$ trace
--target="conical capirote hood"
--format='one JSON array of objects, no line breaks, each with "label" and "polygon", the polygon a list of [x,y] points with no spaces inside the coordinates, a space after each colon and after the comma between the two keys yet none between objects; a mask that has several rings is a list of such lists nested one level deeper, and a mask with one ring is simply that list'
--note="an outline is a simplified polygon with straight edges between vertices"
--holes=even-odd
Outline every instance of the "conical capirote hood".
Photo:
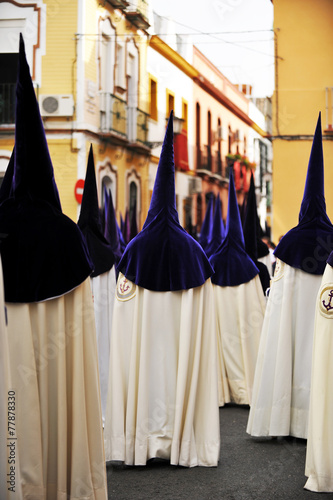
[{"label": "conical capirote hood", "polygon": [[211,257],[210,261],[214,269],[214,273],[212,277],[212,281],[215,285],[224,286],[238,286],[251,280],[260,272],[257,267],[245,250],[245,245],[237,199],[232,170],[230,168],[229,179],[229,186],[228,209],[226,228],[226,235],[221,245]]},{"label": "conical capirote hood", "polygon": [[330,220],[327,215],[324,193],[324,168],[321,127],[321,114],[319,113],[311,150],[308,166],[304,192],[299,215],[299,223],[284,235],[274,251],[275,256],[292,267],[300,269],[308,273],[318,275],[323,274],[325,267],[327,258],[333,249],[333,227]]},{"label": "conical capirote hood", "polygon": [[86,174],[82,199],[80,215],[78,221],[78,225],[85,237],[91,258],[94,266],[94,270],[91,276],[96,277],[110,270],[115,263],[115,258],[111,246],[104,236],[100,218],[100,212],[99,208],[94,159],[92,144],[89,151]]},{"label": "conical capirote hood", "polygon": [[118,270],[124,274],[127,279],[144,288],[154,291],[173,291],[189,289],[202,285],[212,274],[212,269],[206,256],[200,245],[180,226],[175,201],[175,173],[173,143],[173,113],[171,113],[168,123],[162,149],[149,210],[144,226],[134,239],[130,241],[118,266]]}]

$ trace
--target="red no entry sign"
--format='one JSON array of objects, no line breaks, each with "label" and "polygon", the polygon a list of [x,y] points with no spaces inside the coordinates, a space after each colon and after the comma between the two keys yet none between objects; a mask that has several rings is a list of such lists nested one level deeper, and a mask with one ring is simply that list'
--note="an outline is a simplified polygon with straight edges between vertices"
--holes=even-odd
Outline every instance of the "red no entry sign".
[{"label": "red no entry sign", "polygon": [[75,185],[75,188],[74,192],[76,201],[81,205],[83,192],[84,186],[84,179],[78,179],[78,180]]}]

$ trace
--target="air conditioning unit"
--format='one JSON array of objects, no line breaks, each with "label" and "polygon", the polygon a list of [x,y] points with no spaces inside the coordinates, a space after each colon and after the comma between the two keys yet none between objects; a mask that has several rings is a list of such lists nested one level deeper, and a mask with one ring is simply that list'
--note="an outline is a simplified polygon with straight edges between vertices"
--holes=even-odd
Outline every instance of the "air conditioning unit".
[{"label": "air conditioning unit", "polygon": [[226,140],[227,138],[227,133],[225,127],[221,126],[218,126],[217,131],[215,133],[215,141],[219,141]]},{"label": "air conditioning unit", "polygon": [[189,177],[189,193],[190,195],[203,192],[202,191],[202,179],[198,177]]},{"label": "air conditioning unit", "polygon": [[242,130],[236,130],[236,131],[234,135],[234,141],[237,142],[242,142],[244,139],[244,134]]},{"label": "air conditioning unit", "polygon": [[74,108],[74,100],[72,94],[65,94],[61,95],[40,95],[39,98],[40,111],[42,116],[60,116],[64,117],[69,116],[73,116]]}]

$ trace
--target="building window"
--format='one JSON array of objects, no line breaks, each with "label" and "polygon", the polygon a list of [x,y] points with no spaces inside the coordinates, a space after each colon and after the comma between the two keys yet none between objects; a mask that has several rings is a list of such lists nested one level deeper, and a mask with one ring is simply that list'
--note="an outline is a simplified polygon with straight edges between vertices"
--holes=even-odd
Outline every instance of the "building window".
[{"label": "building window", "polygon": [[232,133],[231,128],[232,127],[228,126],[228,154],[231,154],[232,136]]},{"label": "building window", "polygon": [[188,123],[188,104],[186,100],[182,99],[182,118],[183,120],[182,127],[187,133]]},{"label": "building window", "polygon": [[222,175],[222,141],[221,137],[222,129],[221,120],[222,119],[218,118],[217,127],[217,173],[220,175]]},{"label": "building window", "polygon": [[210,149],[212,142],[212,137],[211,120],[211,113],[212,112],[208,111],[207,118],[207,143]]},{"label": "building window", "polygon": [[133,211],[137,209],[137,186],[135,182],[133,180],[131,183],[130,181],[129,196],[129,219],[132,220],[133,215]]},{"label": "building window", "polygon": [[136,220],[139,228],[138,220],[140,222],[141,204],[141,182],[140,178],[134,168],[127,172],[126,177],[126,184],[127,188],[126,199],[126,205],[129,210],[130,221],[132,216],[134,208],[136,211]]},{"label": "building window", "polygon": [[166,113],[167,119],[169,116],[171,111],[174,110],[175,98],[175,94],[168,90],[166,92]]},{"label": "building window", "polygon": [[153,120],[157,121],[158,119],[157,97],[157,80],[149,74],[149,110],[150,118]]},{"label": "building window", "polygon": [[267,145],[263,142],[259,140],[260,161],[260,168],[259,172],[260,178],[260,186],[262,192],[263,186],[263,178],[267,171]]},{"label": "building window", "polygon": [[106,164],[97,166],[98,177],[98,196],[100,201],[100,205],[104,207],[105,201],[105,188],[107,192],[111,191],[113,204],[116,211],[117,203],[117,172],[116,168],[108,162]]},{"label": "building window", "polygon": [[123,43],[117,43],[116,50],[116,84],[120,89],[124,90],[126,86],[125,81],[125,47]]},{"label": "building window", "polygon": [[101,192],[102,202],[101,204],[104,208],[105,204],[105,191],[108,195],[110,191],[112,195],[112,201],[113,199],[113,194],[112,194],[114,190],[112,184],[113,184],[112,179],[108,176],[107,175],[102,178],[102,194]]},{"label": "building window", "polygon": [[201,152],[200,148],[201,144],[200,143],[201,139],[200,134],[200,104],[196,102],[196,157],[197,163],[195,168],[200,169],[201,165]]},{"label": "building window", "polygon": [[115,38],[116,32],[114,27],[113,27],[109,18],[105,19],[100,19],[100,29],[99,60],[99,89],[103,92],[113,93],[114,89],[114,76],[115,54]]},{"label": "building window", "polygon": [[17,74],[18,57],[18,53],[0,53],[0,124],[11,124],[15,122],[15,94]]},{"label": "building window", "polygon": [[197,197],[197,207],[196,205],[197,210],[197,214],[196,219],[197,229],[201,228],[202,222],[202,198],[201,194],[198,194]]}]

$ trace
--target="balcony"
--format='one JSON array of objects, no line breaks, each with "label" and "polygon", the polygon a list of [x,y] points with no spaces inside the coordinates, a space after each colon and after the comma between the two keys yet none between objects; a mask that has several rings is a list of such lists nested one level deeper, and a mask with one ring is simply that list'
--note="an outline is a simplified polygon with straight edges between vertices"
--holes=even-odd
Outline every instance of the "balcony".
[{"label": "balcony", "polygon": [[120,137],[120,138],[127,139],[127,102],[110,93],[102,92],[100,94],[100,131],[104,134],[113,134]]},{"label": "balcony", "polygon": [[15,99],[16,99],[15,95],[16,83],[2,83],[0,86],[0,125],[9,124],[15,124]]},{"label": "balcony", "polygon": [[215,161],[215,165],[214,172],[222,177],[223,175],[223,164],[220,151],[216,151],[214,159]]},{"label": "balcony", "polygon": [[105,0],[104,4],[105,3],[107,3],[113,7],[117,9],[124,10],[129,6],[129,2],[128,2],[125,0]]},{"label": "balcony", "polygon": [[200,155],[199,156],[200,160],[197,166],[197,170],[202,170],[210,172],[212,172],[212,159],[211,148],[209,145],[205,145],[203,151],[200,151]]},{"label": "balcony", "polygon": [[120,98],[110,93],[104,92],[100,92],[100,133],[105,137],[111,137],[115,142],[124,143],[129,143],[132,145],[139,145],[145,149],[148,149],[147,145],[148,133],[148,114],[136,107],[132,107],[128,106],[127,102]]},{"label": "balcony", "polygon": [[126,11],[126,18],[139,29],[147,30],[150,26],[147,15],[148,11],[148,3],[144,0],[137,0],[136,5],[131,4]]}]

